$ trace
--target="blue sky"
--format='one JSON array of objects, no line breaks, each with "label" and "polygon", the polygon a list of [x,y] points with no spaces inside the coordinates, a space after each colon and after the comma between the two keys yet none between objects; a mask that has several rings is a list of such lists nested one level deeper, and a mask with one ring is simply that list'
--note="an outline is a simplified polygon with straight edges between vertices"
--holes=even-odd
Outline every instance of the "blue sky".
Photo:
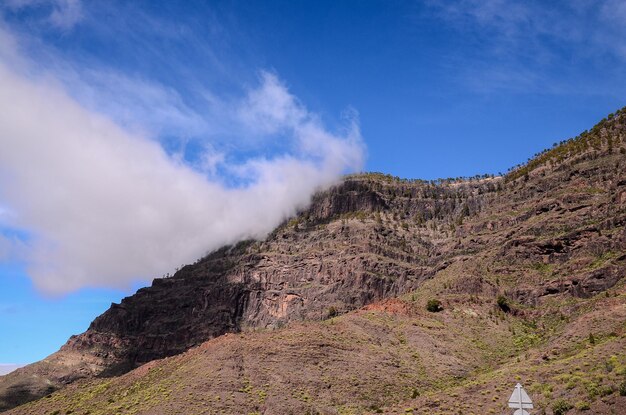
[{"label": "blue sky", "polygon": [[614,0],[558,2],[495,0],[430,1],[106,2],[71,0],[7,0],[0,9],[0,87],[5,93],[0,99],[0,257],[0,363],[29,363],[55,351],[70,335],[84,331],[94,317],[150,279],[166,273],[216,247],[246,237],[259,237],[305,204],[311,193],[350,171],[379,171],[405,177],[430,179],[502,172],[556,142],[576,135],[625,104],[626,2]]}]

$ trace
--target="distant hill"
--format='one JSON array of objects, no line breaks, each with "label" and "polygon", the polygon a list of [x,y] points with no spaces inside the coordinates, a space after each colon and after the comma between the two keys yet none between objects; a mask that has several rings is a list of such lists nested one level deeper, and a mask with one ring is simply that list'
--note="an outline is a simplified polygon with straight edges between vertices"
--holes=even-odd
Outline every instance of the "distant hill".
[{"label": "distant hill", "polygon": [[11,372],[16,369],[20,367],[22,367],[25,365],[13,364],[0,364],[0,375],[4,375]]},{"label": "distant hill", "polygon": [[71,337],[58,353],[0,378],[0,407],[5,409],[46,396],[7,412],[11,414],[343,414],[381,413],[428,414],[503,413],[514,384],[521,381],[537,405],[535,413],[579,413],[612,414],[626,407],[626,115],[624,108],[574,139],[561,142],[503,176],[429,181],[404,180],[376,173],[349,176],[340,184],[316,195],[308,209],[279,227],[263,241],[249,241],[221,249],[138,292],[95,319],[85,334]]}]

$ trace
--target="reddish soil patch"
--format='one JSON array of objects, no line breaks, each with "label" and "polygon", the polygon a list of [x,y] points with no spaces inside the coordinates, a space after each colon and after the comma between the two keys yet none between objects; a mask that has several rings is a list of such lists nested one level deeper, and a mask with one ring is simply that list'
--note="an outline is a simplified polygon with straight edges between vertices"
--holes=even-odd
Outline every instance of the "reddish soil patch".
[{"label": "reddish soil patch", "polygon": [[367,311],[378,311],[393,314],[407,315],[412,314],[412,307],[408,304],[402,300],[395,298],[387,299],[380,302],[370,304],[365,306],[360,310]]}]

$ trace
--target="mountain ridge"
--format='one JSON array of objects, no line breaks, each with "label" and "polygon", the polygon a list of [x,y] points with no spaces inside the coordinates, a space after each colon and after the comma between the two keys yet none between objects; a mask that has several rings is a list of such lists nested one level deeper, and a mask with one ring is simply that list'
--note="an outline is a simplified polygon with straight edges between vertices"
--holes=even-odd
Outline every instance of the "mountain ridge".
[{"label": "mountain ridge", "polygon": [[[474,296],[492,299],[461,312],[466,319],[473,315],[505,316],[513,327],[533,319],[548,320],[538,309],[550,301],[586,301],[621,285],[624,276],[626,215],[625,110],[621,109],[589,131],[546,151],[502,177],[483,177],[472,180],[443,179],[439,181],[401,180],[382,174],[352,175],[335,187],[315,195],[309,208],[279,227],[263,241],[248,241],[217,251],[191,265],[182,268],[170,278],[155,279],[151,287],[143,288],[95,319],[86,332],[70,339],[57,354],[0,379],[0,401],[5,409],[81,379],[119,375],[148,362],[183,353],[229,333],[254,336],[256,330],[288,331],[292,325],[322,324],[332,321],[359,321],[361,311],[404,316],[416,312],[424,322],[437,319],[423,310],[427,288],[448,278],[442,293],[432,293],[432,297],[445,296],[442,317],[455,308],[453,299],[458,295],[461,311]],[[320,413],[332,413],[331,398],[320,399]],[[517,350],[515,345],[491,347],[495,354]],[[263,409],[267,413],[279,413],[287,408],[276,403]],[[466,376],[474,370],[458,362],[458,376]],[[533,337],[518,340],[532,355]],[[498,339],[506,333],[490,322],[488,327]],[[374,408],[392,408],[400,402],[384,402]],[[459,357],[461,352],[453,347],[448,354]],[[533,334],[547,341],[550,333]],[[568,310],[563,316],[576,315],[577,310]],[[431,369],[446,374],[444,367]],[[394,307],[389,300],[400,297]],[[448,323],[464,331],[459,323]],[[369,407],[358,404],[359,412]],[[410,294],[415,300],[401,299]],[[416,384],[425,381],[411,377]],[[560,329],[562,323],[550,322]],[[488,366],[487,359],[477,360]]]}]

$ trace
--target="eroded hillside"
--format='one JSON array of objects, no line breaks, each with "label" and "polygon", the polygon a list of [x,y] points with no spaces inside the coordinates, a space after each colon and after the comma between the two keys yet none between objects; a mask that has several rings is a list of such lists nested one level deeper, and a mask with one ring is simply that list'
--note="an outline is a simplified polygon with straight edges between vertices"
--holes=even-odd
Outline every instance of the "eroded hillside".
[{"label": "eroded hillside", "polygon": [[[626,379],[626,294],[623,287],[626,268],[626,118],[622,110],[580,137],[557,146],[505,177],[431,182],[401,180],[378,174],[354,175],[333,188],[315,196],[310,208],[272,233],[265,241],[249,241],[214,253],[116,304],[94,321],[87,332],[71,338],[61,350],[49,358],[0,378],[0,391],[5,408],[46,394],[71,383],[59,392],[10,413],[264,413],[268,414],[397,412],[432,413],[500,413],[509,393],[505,388],[520,378],[529,387],[539,407],[548,413],[559,399],[606,414],[626,404],[618,389]],[[443,310],[435,313],[425,310],[429,300],[440,300]],[[151,362],[120,377],[92,380],[93,376],[117,376],[147,362]],[[467,407],[470,394],[478,406]]]}]

